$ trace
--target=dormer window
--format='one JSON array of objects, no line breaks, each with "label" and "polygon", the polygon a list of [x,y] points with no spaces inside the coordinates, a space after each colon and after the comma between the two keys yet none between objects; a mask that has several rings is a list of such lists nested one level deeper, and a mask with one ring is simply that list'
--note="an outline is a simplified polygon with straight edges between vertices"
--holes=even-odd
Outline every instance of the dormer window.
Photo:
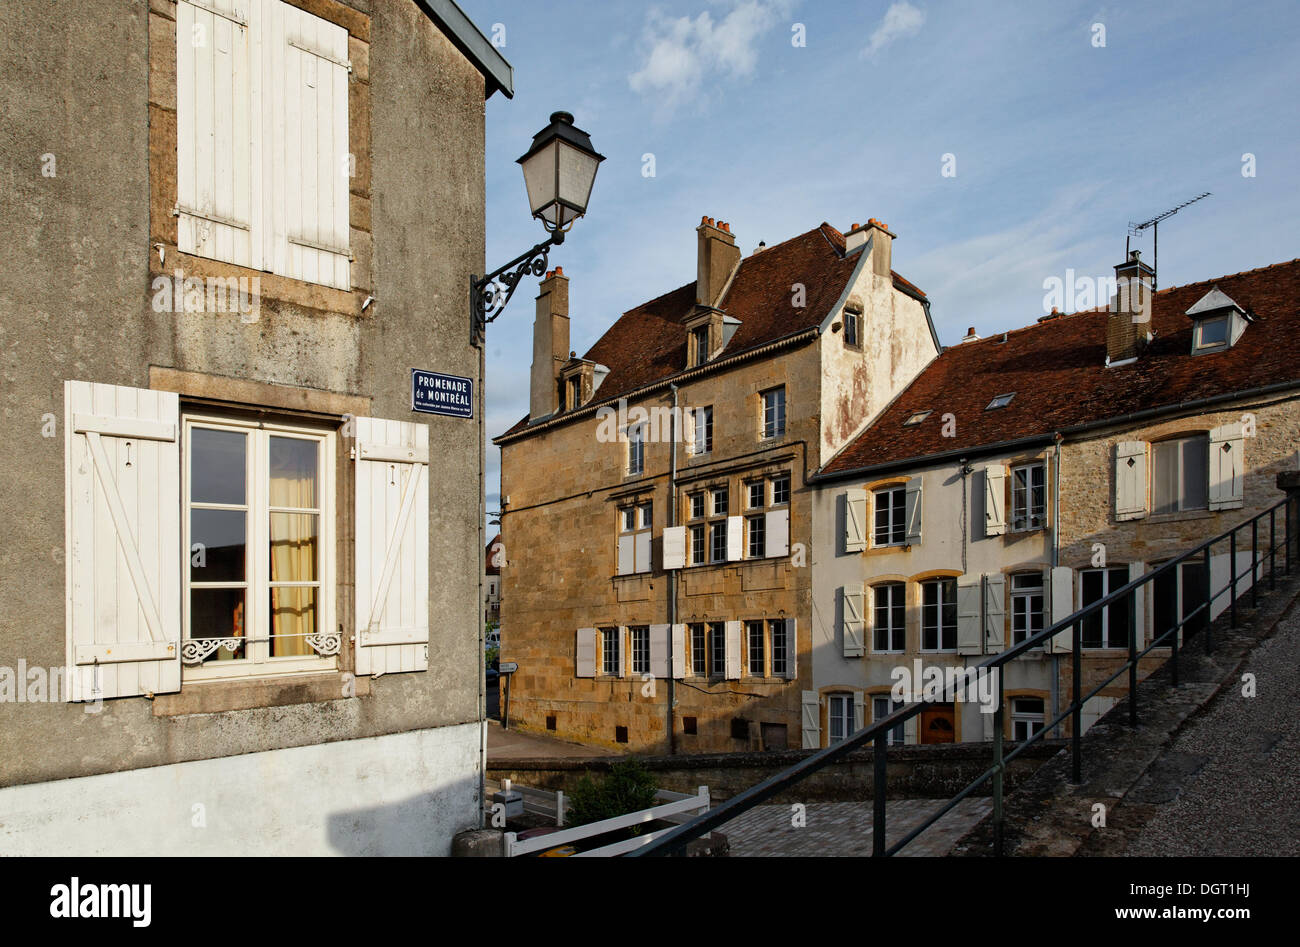
[{"label": "dormer window", "polygon": [[1234,345],[1254,317],[1224,293],[1216,286],[1187,311],[1186,315],[1194,321],[1192,349],[1192,355],[1222,351]]},{"label": "dormer window", "polygon": [[1227,345],[1229,330],[1229,319],[1227,315],[1197,321],[1196,330],[1196,348],[1203,348]]},{"label": "dormer window", "polygon": [[719,309],[700,309],[686,321],[685,326],[687,333],[687,352],[686,369],[692,369],[705,364],[724,350],[741,324],[739,319],[723,314]]},{"label": "dormer window", "polygon": [[567,412],[575,410],[590,401],[609,372],[608,367],[586,359],[571,358],[561,370],[560,391],[560,412]]},{"label": "dormer window", "polygon": [[690,337],[689,367],[696,367],[707,362],[709,355],[709,327],[707,323],[691,330]]}]

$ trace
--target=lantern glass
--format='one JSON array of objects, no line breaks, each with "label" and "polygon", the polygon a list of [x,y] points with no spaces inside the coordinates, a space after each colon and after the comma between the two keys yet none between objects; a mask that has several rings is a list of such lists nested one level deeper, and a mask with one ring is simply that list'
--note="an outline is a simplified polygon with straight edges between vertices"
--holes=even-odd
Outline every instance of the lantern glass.
[{"label": "lantern glass", "polygon": [[548,230],[564,230],[586,212],[598,165],[605,159],[590,147],[590,140],[585,133],[573,127],[573,117],[564,111],[551,115],[551,124],[537,134],[528,153],[518,161],[522,165],[531,214],[541,220]]}]

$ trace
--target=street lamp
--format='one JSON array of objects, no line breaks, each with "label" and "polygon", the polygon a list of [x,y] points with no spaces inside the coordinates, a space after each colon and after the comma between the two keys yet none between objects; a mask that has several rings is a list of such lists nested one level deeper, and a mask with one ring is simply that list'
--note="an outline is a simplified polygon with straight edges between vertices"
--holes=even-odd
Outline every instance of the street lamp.
[{"label": "street lamp", "polygon": [[[486,324],[494,320],[509,301],[521,279],[527,274],[542,276],[546,269],[549,247],[562,243],[575,220],[585,214],[599,163],[605,158],[593,149],[589,136],[573,124],[573,115],[558,110],[550,116],[550,123],[535,135],[529,150],[516,161],[522,166],[530,209],[551,236],[500,268],[481,278],[470,275],[471,345],[480,346],[484,338]],[[504,293],[495,286],[498,280],[506,287]]]}]

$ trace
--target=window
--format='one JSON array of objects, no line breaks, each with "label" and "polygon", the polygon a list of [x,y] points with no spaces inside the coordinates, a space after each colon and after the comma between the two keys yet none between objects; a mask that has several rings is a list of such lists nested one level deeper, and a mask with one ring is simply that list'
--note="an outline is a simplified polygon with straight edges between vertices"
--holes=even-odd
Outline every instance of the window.
[{"label": "window", "polygon": [[764,558],[766,545],[765,538],[765,515],[746,516],[747,546],[747,557],[752,558]]},{"label": "window", "polygon": [[717,516],[724,516],[728,515],[729,508],[728,497],[728,491],[726,487],[715,488],[712,492],[712,515]]},{"label": "window", "polygon": [[1012,739],[1018,742],[1023,742],[1042,730],[1044,726],[1044,702],[1042,698],[1017,697],[1012,699]]},{"label": "window", "polygon": [[1041,529],[1046,525],[1046,465],[1042,462],[1012,467],[1012,531],[1025,531]]},{"label": "window", "polygon": [[765,485],[762,481],[747,483],[747,509],[757,509],[765,506]]},{"label": "window", "polygon": [[[899,701],[892,701],[890,697],[873,697],[872,703],[873,713],[873,722],[878,722],[884,719],[890,714],[903,707],[903,703]],[[905,741],[903,724],[899,724],[889,730],[887,738],[887,745],[902,745]]]},{"label": "window", "polygon": [[315,649],[319,632],[333,629],[334,507],[332,467],[333,435],[268,423],[256,425],[220,419],[192,417],[185,420],[185,548],[190,551],[185,576],[185,638],[198,644],[186,650],[186,675],[203,678],[335,668],[337,658],[320,656]]},{"label": "window", "polygon": [[913,426],[918,425],[924,421],[932,412],[932,410],[926,410],[911,413],[904,422],[904,426]]},{"label": "window", "polygon": [[693,431],[692,448],[692,454],[699,455],[711,453],[713,444],[713,406],[696,407],[692,412]]},{"label": "window", "polygon": [[1226,346],[1229,334],[1229,315],[1224,315],[1196,321],[1195,348],[1212,348]]},{"label": "window", "polygon": [[856,347],[860,345],[860,326],[861,314],[857,312],[845,309],[844,314],[844,329],[845,333],[844,338],[845,345]]},{"label": "window", "polygon": [[[283,2],[242,4],[245,23],[211,13],[209,4],[180,1],[176,8],[177,127],[176,210],[179,251],[344,290],[350,290],[350,168],[339,158],[349,154],[349,41],[346,29]],[[294,195],[292,200],[261,200],[264,195]]]},{"label": "window", "polygon": [[640,519],[640,528],[644,530],[652,529],[652,502],[646,502],[638,506],[638,510]]},{"label": "window", "polygon": [[986,407],[986,410],[994,410],[1002,408],[1010,404],[1016,393],[1012,392],[998,395],[994,397]]},{"label": "window", "polygon": [[786,427],[786,400],[784,386],[763,393],[763,439],[779,438],[784,436]]},{"label": "window", "polygon": [[637,674],[650,673],[650,630],[648,626],[634,626],[630,628],[632,665],[632,673]]},{"label": "window", "polygon": [[[1082,624],[1082,647],[1087,648],[1127,648],[1129,635],[1128,622],[1131,596],[1126,596],[1087,617]],[[1126,565],[1107,569],[1082,570],[1080,574],[1081,607],[1086,607],[1129,583],[1129,569]]]},{"label": "window", "polygon": [[706,324],[692,329],[690,336],[691,358],[691,367],[702,365],[708,360],[709,352],[709,326]]},{"label": "window", "polygon": [[694,524],[689,527],[690,543],[690,560],[692,565],[702,564],[707,562],[705,539],[706,535],[706,524]]},{"label": "window", "polygon": [[878,653],[896,653],[905,651],[905,620],[906,616],[905,595],[905,583],[893,582],[874,586],[872,590],[874,614],[873,629],[873,650]]},{"label": "window", "polygon": [[602,673],[611,676],[621,676],[622,671],[620,649],[620,629],[616,627],[601,628],[602,658]]},{"label": "window", "polygon": [[[1200,562],[1184,562],[1174,569],[1168,570],[1157,576],[1151,584],[1153,588],[1153,639],[1162,635],[1181,622],[1183,627],[1181,635],[1183,642],[1204,630],[1209,623],[1204,607],[1208,590],[1204,565]],[[1161,644],[1169,647],[1172,636]]]},{"label": "window", "polygon": [[844,693],[834,693],[829,696],[828,716],[829,728],[829,742],[832,744],[840,742],[852,734],[853,730],[854,702],[852,694]]},{"label": "window", "polygon": [[653,504],[649,500],[638,504],[620,508],[618,512],[619,532],[617,538],[617,575],[623,575],[651,571],[651,544],[653,517]]},{"label": "window", "polygon": [[691,520],[705,517],[705,495],[702,491],[689,495],[688,500]]},{"label": "window", "polygon": [[1209,468],[1208,435],[1202,435],[1158,442],[1152,445],[1153,463],[1152,477],[1153,513],[1171,513],[1208,508],[1208,472]]},{"label": "window", "polygon": [[644,425],[636,425],[628,428],[627,437],[628,441],[627,472],[629,476],[642,474],[644,470],[645,429]]},{"label": "window", "polygon": [[873,497],[875,524],[873,546],[901,545],[906,541],[906,488],[901,486],[893,488],[875,491]]},{"label": "window", "polygon": [[574,377],[567,380],[566,397],[565,405],[562,405],[562,410],[573,410],[580,406],[581,402],[581,393],[582,381],[581,377]]},{"label": "window", "polygon": [[788,504],[790,499],[790,477],[786,475],[784,476],[774,477],[771,482],[772,486],[772,505],[776,506]]},{"label": "window", "polygon": [[790,668],[789,642],[787,632],[787,625],[785,619],[775,619],[768,622],[771,647],[771,674],[775,677],[781,677],[788,676]]},{"label": "window", "polygon": [[688,532],[690,547],[690,565],[699,565],[727,560],[727,535],[725,518],[727,514],[727,489],[723,487],[690,493],[686,498],[689,520],[706,520],[708,522],[688,523]]},{"label": "window", "polygon": [[957,583],[955,577],[922,581],[922,651],[952,651],[956,650],[957,626]]},{"label": "window", "polygon": [[702,622],[689,625],[690,636],[691,674],[696,677],[708,677],[709,669],[707,648],[706,627]]},{"label": "window", "polygon": [[726,633],[725,622],[710,622],[709,627],[709,661],[710,675],[717,677],[726,677]]},{"label": "window", "polygon": [[750,676],[759,677],[766,677],[766,666],[764,624],[762,620],[745,622],[748,644],[748,671]]},{"label": "window", "polygon": [[1012,644],[1017,644],[1045,628],[1044,595],[1044,581],[1042,572],[1017,573],[1011,576]]},{"label": "window", "polygon": [[710,523],[710,562],[727,562],[727,530],[725,521]]}]

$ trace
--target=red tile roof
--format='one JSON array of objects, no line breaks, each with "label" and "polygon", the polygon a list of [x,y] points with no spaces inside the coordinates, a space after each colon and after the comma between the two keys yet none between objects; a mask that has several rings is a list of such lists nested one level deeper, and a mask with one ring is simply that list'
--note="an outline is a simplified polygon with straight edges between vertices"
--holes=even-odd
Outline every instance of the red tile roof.
[{"label": "red tile roof", "polygon": [[[1300,265],[1300,259],[1189,285],[1158,290],[1153,299],[1152,328],[1156,336],[1135,363],[1106,368],[1106,314],[1103,309],[1064,315],[1011,332],[953,346],[936,358],[878,419],[826,465],[823,476],[1037,436],[1152,409],[1174,408],[1185,402],[1281,383],[1300,381]],[[1184,313],[1215,286],[1256,317],[1235,345],[1222,352],[1191,356],[1193,320]],[[1016,396],[1005,409],[984,410],[994,396],[1014,392]],[[956,437],[942,437],[943,414],[955,415]],[[932,411],[918,426],[904,426],[903,422],[915,412]]]},{"label": "red tile roof", "polygon": [[[720,306],[723,312],[742,321],[722,355],[733,356],[819,325],[840,298],[860,258],[857,253],[846,259],[843,233],[824,222],[818,228],[743,258]],[[602,402],[667,379],[686,370],[687,337],[682,324],[695,310],[695,281],[625,312],[582,357],[610,368],[595,399]],[[792,307],[792,286],[797,283],[805,285],[805,308]],[[925,295],[912,284],[893,273],[896,286],[915,295]],[[527,426],[527,416],[500,436],[513,434]]]},{"label": "red tile roof", "polygon": [[485,549],[485,573],[488,575],[500,575],[500,567],[494,563],[493,547],[499,544],[501,538],[499,532],[487,545]]}]

